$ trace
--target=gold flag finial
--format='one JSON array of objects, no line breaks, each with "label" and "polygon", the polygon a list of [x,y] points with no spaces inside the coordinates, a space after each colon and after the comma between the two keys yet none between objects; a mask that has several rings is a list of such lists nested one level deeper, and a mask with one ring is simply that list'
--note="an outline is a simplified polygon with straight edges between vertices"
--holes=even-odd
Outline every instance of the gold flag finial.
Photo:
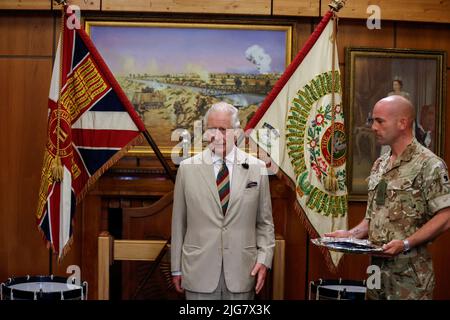
[{"label": "gold flag finial", "polygon": [[330,9],[334,11],[334,12],[338,12],[345,4],[346,0],[332,0],[332,1],[329,5]]}]

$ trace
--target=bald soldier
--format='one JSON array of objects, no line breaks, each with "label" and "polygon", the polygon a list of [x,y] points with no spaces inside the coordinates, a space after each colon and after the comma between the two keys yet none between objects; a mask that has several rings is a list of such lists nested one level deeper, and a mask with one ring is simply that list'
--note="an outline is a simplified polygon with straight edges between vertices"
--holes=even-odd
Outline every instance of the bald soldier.
[{"label": "bald soldier", "polygon": [[374,105],[372,129],[379,144],[391,146],[391,152],[385,153],[374,162],[368,182],[368,200],[366,216],[357,226],[350,230],[339,230],[324,236],[367,238],[373,243],[383,247],[383,254],[379,256],[372,256],[372,263],[380,267],[381,273],[381,289],[367,289],[367,299],[432,299],[435,282],[431,256],[427,250],[428,243],[450,228],[450,185],[447,167],[443,160],[419,143],[413,136],[412,128],[415,117],[415,110],[410,101],[401,96],[393,95],[380,100]]}]

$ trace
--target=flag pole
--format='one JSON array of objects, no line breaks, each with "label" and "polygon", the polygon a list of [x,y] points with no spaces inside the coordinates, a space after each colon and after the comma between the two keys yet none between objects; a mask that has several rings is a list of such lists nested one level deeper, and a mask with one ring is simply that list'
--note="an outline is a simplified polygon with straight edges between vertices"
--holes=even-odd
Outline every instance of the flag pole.
[{"label": "flag pole", "polygon": [[[52,171],[51,170],[53,180],[58,183],[62,181],[64,173],[63,165],[62,165],[60,153],[60,139],[59,139],[61,128],[61,103],[58,98],[57,105],[57,114],[56,137],[56,152],[54,160],[53,158]],[[61,42],[60,44],[63,49],[64,35],[65,13],[65,6],[67,5],[67,1],[63,0],[60,4],[64,5],[61,8],[61,25],[60,36]],[[60,63],[59,70],[60,68],[59,90],[59,94],[61,94],[62,85],[63,77],[63,51],[61,48],[60,52]]]},{"label": "flag pole", "polygon": [[172,170],[164,157],[161,153],[155,142],[151,136],[147,129],[143,132],[145,138],[155,153],[158,159],[161,163],[172,182],[175,182],[175,177]]},{"label": "flag pole", "polygon": [[[57,105],[57,120],[56,133],[57,131],[56,140],[56,154],[53,160],[52,169],[51,171],[52,177],[56,183],[61,183],[63,176],[63,167],[61,162],[60,153],[60,145],[59,132],[60,134],[61,104],[58,98]],[[65,7],[67,4],[66,0],[56,1],[58,4],[62,5],[61,10],[61,25],[60,36],[61,42],[60,44],[63,49],[64,34],[65,12]],[[61,93],[62,83],[63,50],[61,48],[60,54],[60,69],[59,90],[59,94]],[[53,260],[53,251],[50,245],[48,250],[49,256],[49,275],[53,275],[53,268],[52,264]]]},{"label": "flag pole", "polygon": [[332,62],[332,97],[331,106],[332,110],[331,129],[331,146],[330,155],[331,159],[327,177],[325,178],[324,185],[325,189],[331,192],[335,193],[338,189],[337,183],[337,179],[335,175],[334,166],[334,153],[335,125],[336,111],[335,97],[336,75],[336,70],[335,61],[337,46],[337,28],[338,18],[336,13],[345,5],[346,0],[333,0],[329,5],[332,16],[331,18],[333,22],[333,34],[332,39],[333,43]]},{"label": "flag pole", "polygon": [[[171,181],[175,183],[175,177],[172,170],[164,157],[161,153],[158,147],[153,139],[147,129],[142,131],[143,134],[146,140],[152,148],[161,164],[163,165],[165,171],[169,177]],[[55,0],[58,4],[62,4],[64,6],[68,4],[68,0]],[[63,6],[63,15],[64,13],[64,8]]]},{"label": "flag pole", "polygon": [[51,277],[52,273],[52,262],[53,254],[51,246],[49,248],[49,274]]},{"label": "flag pole", "polygon": [[333,14],[332,18],[333,24],[333,34],[332,39],[333,43],[332,60],[332,88],[331,107],[332,111],[331,120],[331,136],[330,165],[328,169],[328,174],[324,181],[324,185],[325,189],[331,192],[335,193],[338,189],[337,183],[337,179],[335,175],[334,166],[334,155],[335,147],[334,143],[335,135],[335,131],[336,105],[335,100],[336,76],[336,69],[335,62],[337,46],[337,18],[336,11],[333,10]]}]

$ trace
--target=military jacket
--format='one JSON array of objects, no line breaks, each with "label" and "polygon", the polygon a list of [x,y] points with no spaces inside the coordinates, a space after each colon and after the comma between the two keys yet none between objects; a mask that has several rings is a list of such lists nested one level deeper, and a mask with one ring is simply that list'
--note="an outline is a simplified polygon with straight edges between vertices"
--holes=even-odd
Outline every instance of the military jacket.
[{"label": "military jacket", "polygon": [[413,234],[429,220],[440,210],[446,207],[450,207],[450,182],[447,167],[444,161],[422,145],[415,138],[391,166],[389,163],[390,153],[386,153],[376,160],[371,171],[368,183],[368,202],[366,214],[366,218],[370,220],[369,229],[369,240],[378,245],[386,244],[394,239],[402,240]]}]

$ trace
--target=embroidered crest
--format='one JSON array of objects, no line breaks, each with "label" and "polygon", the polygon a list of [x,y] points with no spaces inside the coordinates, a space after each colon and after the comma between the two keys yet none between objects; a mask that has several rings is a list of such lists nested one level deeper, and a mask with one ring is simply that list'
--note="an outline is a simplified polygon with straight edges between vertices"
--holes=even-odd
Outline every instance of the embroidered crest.
[{"label": "embroidered crest", "polygon": [[[331,125],[332,119],[331,93],[332,89],[332,71],[317,76],[297,92],[296,98],[292,101],[289,109],[286,130],[286,134],[288,153],[295,172],[297,185],[297,196],[306,198],[307,206],[324,215],[343,216],[347,213],[347,201],[345,181],[346,143],[345,129],[343,122],[342,106],[337,104],[334,111],[335,115],[334,129]],[[332,193],[325,190],[324,185],[331,163],[336,174],[338,185],[338,192]],[[340,92],[340,84],[338,80],[335,84],[335,92]],[[335,79],[339,79],[339,72],[336,71]],[[334,150],[332,162],[331,151]],[[334,131],[334,139],[331,138]],[[334,148],[331,147],[334,142]]]}]

